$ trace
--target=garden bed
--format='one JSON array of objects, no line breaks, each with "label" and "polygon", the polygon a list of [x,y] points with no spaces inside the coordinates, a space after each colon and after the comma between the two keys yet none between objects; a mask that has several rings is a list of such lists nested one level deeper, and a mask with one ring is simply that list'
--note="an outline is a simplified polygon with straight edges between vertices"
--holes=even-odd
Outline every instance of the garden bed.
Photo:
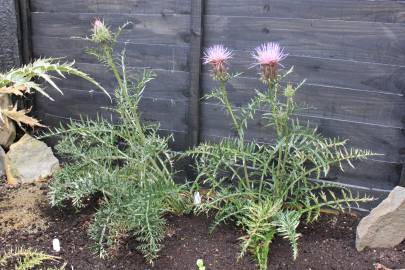
[{"label": "garden bed", "polygon": [[[17,189],[9,189],[3,185],[0,189],[0,254],[13,247],[29,247],[62,257],[60,265],[67,261],[67,269],[91,270],[96,269],[127,269],[142,270],[146,269],[185,270],[197,269],[195,265],[197,259],[203,259],[208,270],[242,270],[256,269],[253,259],[247,256],[237,262],[236,257],[240,250],[238,237],[242,234],[231,225],[222,225],[210,235],[211,219],[204,216],[196,217],[191,216],[177,217],[168,217],[168,224],[167,235],[161,255],[153,267],[144,263],[144,259],[135,249],[136,243],[128,238],[114,257],[104,260],[92,254],[89,248],[92,243],[88,236],[86,231],[93,214],[96,202],[78,214],[74,209],[59,210],[50,208],[46,200],[47,185],[28,186]],[[348,215],[337,217],[332,214],[321,218],[315,226],[300,225],[299,231],[303,234],[299,242],[300,254],[297,260],[293,261],[291,255],[291,249],[287,241],[277,238],[272,245],[269,261],[269,269],[374,269],[373,264],[379,263],[394,269],[405,268],[405,242],[394,249],[367,250],[361,253],[357,252],[354,246],[355,236],[355,228],[359,221],[358,217],[354,215]],[[61,241],[62,251],[58,254],[52,253],[52,240],[55,236]]]}]

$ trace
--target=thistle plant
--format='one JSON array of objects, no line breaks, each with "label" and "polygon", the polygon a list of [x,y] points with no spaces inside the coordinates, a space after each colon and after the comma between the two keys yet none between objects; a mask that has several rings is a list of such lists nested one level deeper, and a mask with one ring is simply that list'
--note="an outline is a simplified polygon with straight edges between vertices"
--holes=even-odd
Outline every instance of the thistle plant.
[{"label": "thistle plant", "polygon": [[[339,166],[342,170],[345,163],[353,167],[352,160],[364,159],[375,154],[370,151],[348,148],[346,140],[325,138],[309,125],[303,125],[293,116],[299,108],[294,99],[296,91],[301,87],[302,83],[297,85],[289,84],[283,87],[282,83],[293,70],[284,70],[281,62],[288,56],[277,43],[267,43],[257,48],[252,55],[255,60],[254,66],[260,66],[260,78],[265,89],[257,92],[245,108],[234,108],[228,98],[227,84],[231,80],[236,79],[238,75],[230,74],[226,68],[233,52],[222,46],[216,46],[206,51],[204,63],[212,65],[212,77],[220,85],[205,98],[218,100],[224,107],[231,121],[235,136],[222,139],[219,143],[205,143],[187,152],[195,159],[198,176],[194,192],[198,192],[198,186],[208,186],[196,208],[197,213],[214,210],[215,214],[214,228],[220,223],[232,220],[246,232],[241,239],[241,256],[250,251],[255,257],[261,270],[267,269],[269,248],[275,236],[279,235],[288,240],[292,247],[294,260],[298,255],[299,234],[297,228],[301,221],[314,222],[319,216],[324,208],[332,208],[343,212],[360,203],[369,201],[373,198],[352,195],[351,191],[337,184],[312,181],[327,176],[332,166]],[[266,124],[274,133],[273,144],[266,145],[245,141],[245,134],[249,127],[249,122],[260,110],[268,111],[261,116]]]},{"label": "thistle plant", "polygon": [[[63,94],[62,91],[55,82],[55,79],[62,78],[66,78],[65,75],[71,75],[79,77],[91,82],[106,94],[109,95],[106,90],[87,74],[79,70],[74,67],[74,62],[61,63],[60,59],[50,58],[41,58],[20,68],[12,69],[5,73],[0,73],[0,94],[13,95],[19,97],[25,97],[35,92],[37,92],[43,95],[52,101],[54,100],[47,91],[45,87],[39,82],[45,82],[61,94]],[[8,108],[2,108],[0,114],[0,118],[4,125],[8,125],[7,119],[10,119],[16,122],[21,128],[23,124],[33,127],[38,126],[43,126],[38,120],[27,115],[31,110],[31,108],[26,108],[18,109],[18,104],[16,103]]]},{"label": "thistle plant", "polygon": [[125,52],[115,53],[113,48],[120,33],[114,33],[100,20],[96,20],[93,25],[91,40],[98,46],[90,51],[113,72],[117,83],[113,99],[115,107],[109,109],[119,118],[116,123],[100,117],[92,120],[83,117],[80,121],[71,121],[68,125],[51,130],[47,136],[59,136],[60,140],[56,147],[58,153],[70,160],[51,182],[49,195],[52,206],[62,206],[69,201],[77,208],[82,208],[91,197],[98,196],[100,203],[89,229],[90,236],[94,241],[95,250],[103,257],[116,251],[124,238],[131,234],[137,242],[138,249],[145,257],[147,261],[152,263],[157,257],[165,235],[165,215],[169,213],[181,214],[187,210],[191,200],[184,187],[175,183],[173,178],[175,174],[173,164],[175,156],[168,148],[168,143],[171,137],[159,137],[157,125],[141,122],[139,104],[148,83],[155,78],[152,72],[145,70],[136,82],[129,81],[125,64]]},{"label": "thistle plant", "polygon": [[[35,269],[40,266],[47,261],[51,261],[55,262],[60,260],[60,258],[55,256],[50,255],[30,248],[26,249],[22,248],[17,248],[15,249],[11,249],[0,254],[0,266],[3,267],[14,265],[13,269],[20,270],[26,270]],[[61,270],[65,269],[65,265],[57,269]],[[6,268],[1,268],[4,269]]]}]

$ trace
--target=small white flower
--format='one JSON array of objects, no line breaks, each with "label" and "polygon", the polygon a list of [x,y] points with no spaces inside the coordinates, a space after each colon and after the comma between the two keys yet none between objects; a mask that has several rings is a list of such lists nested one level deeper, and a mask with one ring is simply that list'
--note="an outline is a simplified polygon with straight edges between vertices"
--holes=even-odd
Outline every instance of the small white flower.
[{"label": "small white flower", "polygon": [[53,250],[56,252],[60,252],[61,249],[60,242],[56,237],[55,240],[54,238],[52,242],[53,248]]},{"label": "small white flower", "polygon": [[201,204],[201,196],[199,192],[196,192],[194,195],[194,205],[198,205],[197,206]]}]

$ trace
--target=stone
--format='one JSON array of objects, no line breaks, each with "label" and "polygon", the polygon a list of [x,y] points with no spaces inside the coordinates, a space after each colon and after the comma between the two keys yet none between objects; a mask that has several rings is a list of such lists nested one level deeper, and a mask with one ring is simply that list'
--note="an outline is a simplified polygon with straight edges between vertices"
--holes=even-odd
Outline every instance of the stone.
[{"label": "stone", "polygon": [[[1,145],[7,148],[13,143],[16,137],[16,127],[14,122],[6,117],[2,117],[2,120],[0,124],[0,145]],[[8,110],[12,108],[12,104],[11,97],[7,94],[0,94],[0,110]]]},{"label": "stone", "polygon": [[405,187],[396,186],[391,192],[387,198],[371,211],[369,215],[363,218],[360,222],[357,228],[356,247],[358,251],[363,251],[366,247],[373,248],[391,248],[396,246],[402,242],[405,238]]},{"label": "stone", "polygon": [[6,155],[5,162],[7,180],[10,185],[24,184],[42,181],[49,177],[59,169],[59,161],[54,155],[51,148],[44,143],[26,134],[16,143],[12,145]]}]

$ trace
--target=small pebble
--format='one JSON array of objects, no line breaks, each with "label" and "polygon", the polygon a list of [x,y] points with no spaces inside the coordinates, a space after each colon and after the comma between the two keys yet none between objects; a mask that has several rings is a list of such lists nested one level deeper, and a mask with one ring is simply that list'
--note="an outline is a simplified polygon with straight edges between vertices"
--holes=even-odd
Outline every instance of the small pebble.
[{"label": "small pebble", "polygon": [[55,238],[55,240],[54,238],[52,242],[53,248],[53,250],[56,252],[60,252],[61,248],[60,246],[60,242],[59,240]]}]

